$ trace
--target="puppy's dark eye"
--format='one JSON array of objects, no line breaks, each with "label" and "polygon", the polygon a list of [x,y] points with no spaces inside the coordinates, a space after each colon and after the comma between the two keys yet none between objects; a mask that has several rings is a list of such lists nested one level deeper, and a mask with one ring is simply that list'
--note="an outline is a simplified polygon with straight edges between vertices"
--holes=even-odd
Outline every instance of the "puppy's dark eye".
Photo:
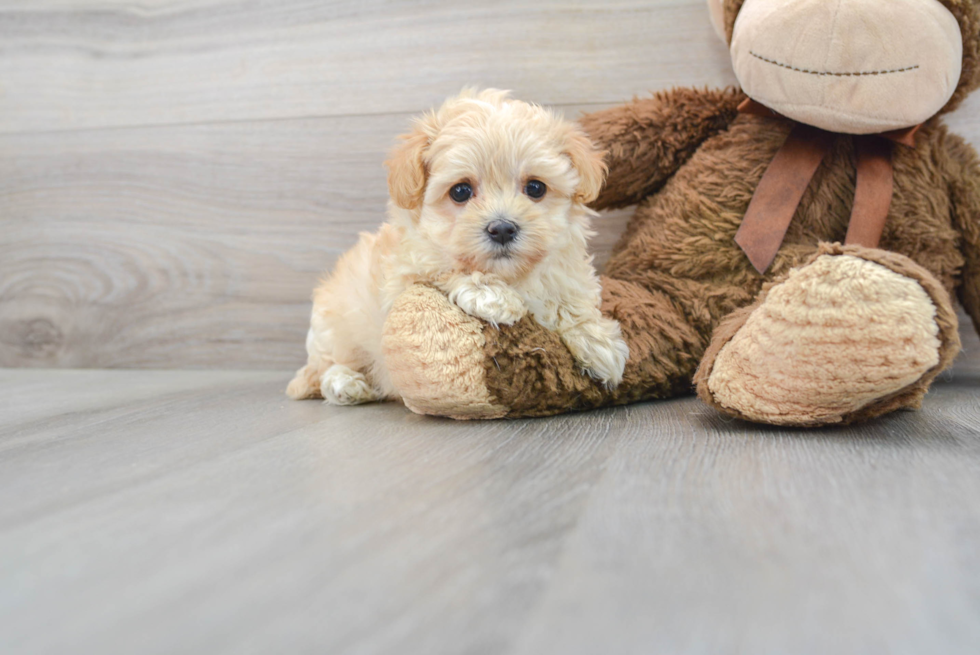
[{"label": "puppy's dark eye", "polygon": [[452,200],[457,203],[464,203],[472,197],[472,187],[467,183],[458,183],[449,189],[449,195]]},{"label": "puppy's dark eye", "polygon": [[529,180],[525,186],[524,191],[531,199],[540,199],[545,195],[547,188],[545,184],[538,180]]}]

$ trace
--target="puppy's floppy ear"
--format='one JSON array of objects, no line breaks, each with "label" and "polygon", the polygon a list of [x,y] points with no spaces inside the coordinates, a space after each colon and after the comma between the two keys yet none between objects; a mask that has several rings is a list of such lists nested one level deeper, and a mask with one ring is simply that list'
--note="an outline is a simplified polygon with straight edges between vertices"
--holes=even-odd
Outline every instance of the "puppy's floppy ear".
[{"label": "puppy's floppy ear", "polygon": [[604,160],[605,153],[599,150],[578,126],[571,126],[566,135],[564,153],[569,156],[579,174],[580,180],[573,197],[575,201],[587,204],[595,200],[600,193],[608,168]]},{"label": "puppy's floppy ear", "polygon": [[413,131],[399,137],[399,142],[391,152],[385,164],[388,170],[388,184],[390,196],[399,207],[410,210],[416,209],[422,205],[427,177],[424,155],[434,135],[435,117],[431,115],[426,115],[416,121]]}]

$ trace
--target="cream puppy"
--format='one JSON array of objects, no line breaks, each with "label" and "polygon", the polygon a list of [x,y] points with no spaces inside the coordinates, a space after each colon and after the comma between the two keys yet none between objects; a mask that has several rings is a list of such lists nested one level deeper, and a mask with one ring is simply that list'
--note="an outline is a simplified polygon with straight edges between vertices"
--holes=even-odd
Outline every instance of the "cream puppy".
[{"label": "cream puppy", "polygon": [[612,387],[620,383],[628,353],[617,323],[600,315],[600,284],[585,248],[594,212],[585,206],[598,195],[605,173],[603,158],[579,127],[538,106],[510,99],[505,91],[489,89],[478,93],[469,89],[416,120],[412,132],[403,136],[388,161],[389,219],[376,234],[362,234],[359,243],[339,259],[335,269],[314,291],[311,324],[307,338],[308,364],[299,370],[286,391],[294,399],[321,397],[330,403],[348,405],[398,397],[384,365],[381,343],[384,320],[395,298],[413,283],[428,283],[443,291],[462,311],[496,325],[511,325],[529,312],[537,322],[558,334],[586,373]]}]

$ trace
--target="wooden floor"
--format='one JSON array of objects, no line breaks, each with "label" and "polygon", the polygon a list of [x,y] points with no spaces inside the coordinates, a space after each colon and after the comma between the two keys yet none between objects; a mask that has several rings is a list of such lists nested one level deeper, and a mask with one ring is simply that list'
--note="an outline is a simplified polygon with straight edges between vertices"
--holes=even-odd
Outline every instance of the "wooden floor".
[{"label": "wooden floor", "polygon": [[922,411],[896,414],[869,426],[819,431],[763,429],[723,419],[692,398],[537,420],[462,423],[415,416],[395,403],[343,409],[282,398],[288,372],[196,371],[0,370],[0,650],[4,653],[388,653],[400,655],[444,653],[884,653],[975,654],[980,643],[980,343],[970,331],[956,368],[937,382]]}]

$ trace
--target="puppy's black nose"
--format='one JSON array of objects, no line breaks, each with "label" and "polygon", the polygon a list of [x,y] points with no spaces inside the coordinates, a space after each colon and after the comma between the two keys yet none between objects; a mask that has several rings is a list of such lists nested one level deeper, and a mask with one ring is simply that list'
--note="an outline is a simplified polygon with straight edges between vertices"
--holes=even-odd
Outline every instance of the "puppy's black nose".
[{"label": "puppy's black nose", "polygon": [[495,220],[486,227],[486,232],[491,240],[501,245],[505,245],[514,240],[519,232],[519,227],[510,221],[504,220]]}]

